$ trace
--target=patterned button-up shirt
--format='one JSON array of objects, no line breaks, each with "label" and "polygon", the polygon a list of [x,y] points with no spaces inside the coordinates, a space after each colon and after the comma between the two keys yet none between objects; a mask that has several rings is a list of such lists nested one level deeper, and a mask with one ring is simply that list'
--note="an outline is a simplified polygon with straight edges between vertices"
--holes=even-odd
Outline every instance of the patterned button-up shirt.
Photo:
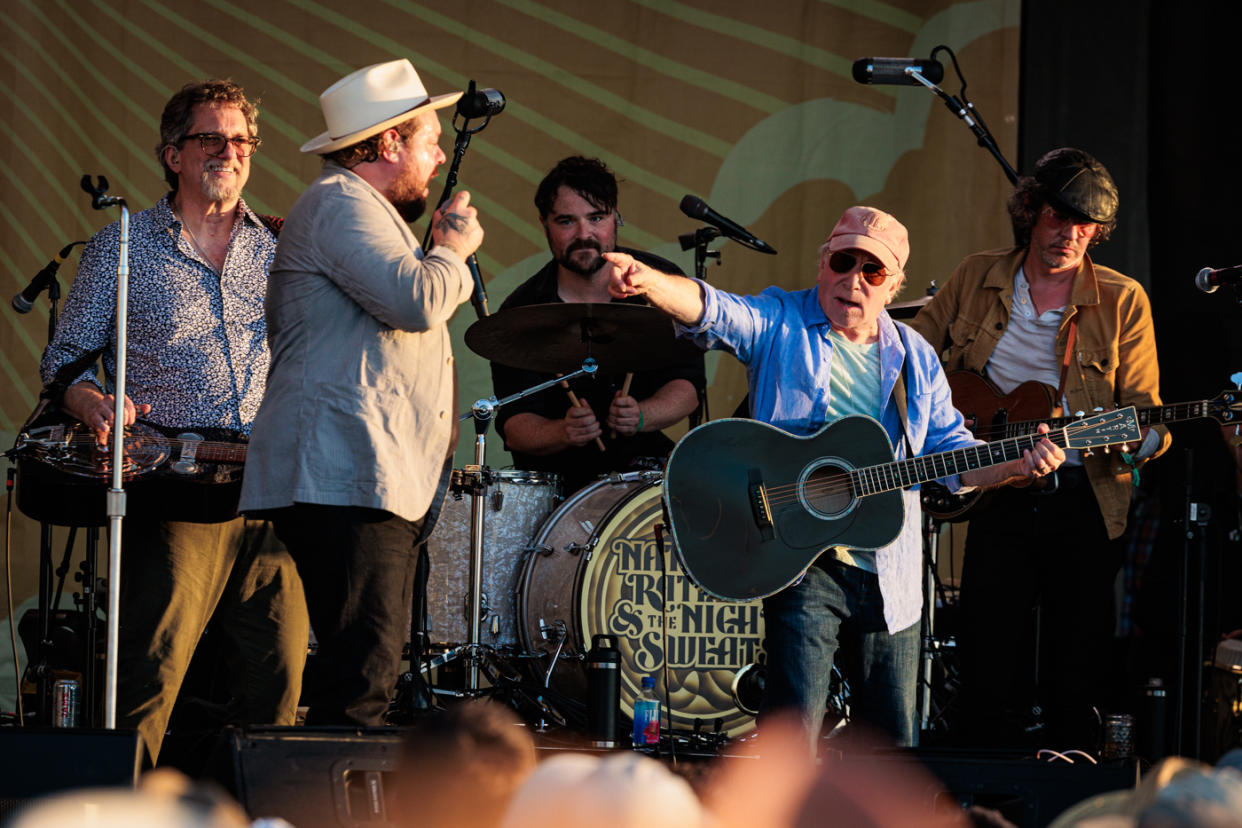
[{"label": "patterned button-up shirt", "polygon": [[[276,238],[244,202],[240,202],[222,273],[218,275],[181,233],[182,224],[165,197],[152,207],[130,217],[127,394],[135,403],[153,406],[146,419],[171,428],[224,428],[247,434],[262,397],[269,364],[264,305],[268,270],[276,247]],[[98,232],[85,247],[57,331],[41,362],[41,374],[45,386],[52,383],[58,372],[86,353],[102,350],[107,392],[113,390],[115,366],[115,316],[120,227],[117,221]],[[91,369],[72,377],[61,377],[66,385],[85,380],[99,383]]]}]

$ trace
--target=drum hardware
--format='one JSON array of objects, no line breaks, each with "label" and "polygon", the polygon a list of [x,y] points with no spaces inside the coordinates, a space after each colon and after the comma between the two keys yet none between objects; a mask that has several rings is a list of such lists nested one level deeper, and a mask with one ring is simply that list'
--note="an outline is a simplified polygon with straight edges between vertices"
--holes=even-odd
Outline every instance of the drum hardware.
[{"label": "drum hardware", "polygon": [[[546,641],[549,637],[549,633],[555,633],[555,649],[543,677],[543,692],[538,700],[542,709],[546,709],[546,699],[550,686],[551,677],[561,655],[568,634],[565,622],[559,619],[549,625],[541,618],[539,622],[541,634]],[[541,716],[536,728],[537,732],[543,733],[547,731],[547,720]]]},{"label": "drum hardware", "polygon": [[[468,666],[466,691],[471,694],[480,694],[480,665],[486,661],[495,661],[496,655],[494,649],[482,641],[483,621],[486,602],[483,586],[483,549],[485,533],[486,493],[497,481],[496,474],[486,467],[486,434],[497,408],[557,385],[559,378],[535,385],[498,401],[494,396],[477,400],[469,411],[460,415],[459,420],[473,419],[475,430],[475,463],[466,467],[460,475],[454,475],[450,485],[456,482],[455,497],[468,494],[471,500],[470,523],[469,589],[467,593],[467,642],[449,658],[465,658]],[[587,355],[576,372],[567,375],[567,379],[594,375],[598,366],[594,359]],[[503,498],[493,501],[493,511],[498,510],[505,502]],[[500,633],[499,618],[492,616],[494,632]],[[484,317],[481,322],[492,317]]]}]

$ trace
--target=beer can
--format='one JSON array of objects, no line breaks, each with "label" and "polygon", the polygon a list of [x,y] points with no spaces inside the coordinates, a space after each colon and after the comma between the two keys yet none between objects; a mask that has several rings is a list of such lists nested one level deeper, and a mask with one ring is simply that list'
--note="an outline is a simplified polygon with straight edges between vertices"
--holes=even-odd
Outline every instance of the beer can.
[{"label": "beer can", "polygon": [[73,679],[59,679],[53,685],[53,727],[77,727],[79,723],[80,691],[80,685],[78,681]]},{"label": "beer can", "polygon": [[1100,756],[1105,759],[1127,759],[1134,755],[1134,717],[1129,714],[1112,714],[1106,716],[1103,723],[1103,743]]}]

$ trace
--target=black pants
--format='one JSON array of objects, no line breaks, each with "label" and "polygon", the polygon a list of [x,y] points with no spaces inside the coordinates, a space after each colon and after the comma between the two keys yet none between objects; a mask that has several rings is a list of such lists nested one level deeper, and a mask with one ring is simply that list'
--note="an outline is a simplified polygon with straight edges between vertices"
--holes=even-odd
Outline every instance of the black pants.
[{"label": "black pants", "polygon": [[292,555],[303,581],[311,625],[318,643],[316,674],[324,679],[310,693],[307,725],[344,724],[367,726],[382,724],[399,674],[403,646],[406,640],[416,557],[415,543],[423,521],[409,521],[382,510],[300,503],[270,513],[277,533]]},{"label": "black pants", "polygon": [[[1092,749],[1095,736],[1093,706],[1104,712],[1111,702],[1110,673],[1114,624],[1114,583],[1121,561],[1121,542],[1109,540],[1094,494],[1081,468],[1060,473],[1062,488],[1048,496],[1014,488],[1003,488],[968,526],[961,596],[962,722],[967,741],[995,745],[1019,743],[1023,727],[1034,723],[1028,712],[1033,701],[1041,705],[1048,731],[1032,735],[1043,747]],[[1034,610],[1038,606],[1038,651],[1031,646]],[[1034,686],[1035,660],[1038,656],[1038,688]]]}]

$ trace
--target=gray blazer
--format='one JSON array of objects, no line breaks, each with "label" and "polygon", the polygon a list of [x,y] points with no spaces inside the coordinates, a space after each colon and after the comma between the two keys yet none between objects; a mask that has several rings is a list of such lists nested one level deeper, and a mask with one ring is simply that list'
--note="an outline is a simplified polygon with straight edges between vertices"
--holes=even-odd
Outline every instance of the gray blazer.
[{"label": "gray blazer", "polygon": [[319,178],[297,199],[284,224],[269,277],[266,311],[272,361],[265,395],[253,425],[240,505],[242,511],[277,508],[297,502],[379,508],[414,521],[428,509],[449,444],[455,410],[453,357],[446,321],[471,294],[472,279],[463,260],[442,246],[425,255],[410,229],[383,195],[354,173],[328,162]]}]

